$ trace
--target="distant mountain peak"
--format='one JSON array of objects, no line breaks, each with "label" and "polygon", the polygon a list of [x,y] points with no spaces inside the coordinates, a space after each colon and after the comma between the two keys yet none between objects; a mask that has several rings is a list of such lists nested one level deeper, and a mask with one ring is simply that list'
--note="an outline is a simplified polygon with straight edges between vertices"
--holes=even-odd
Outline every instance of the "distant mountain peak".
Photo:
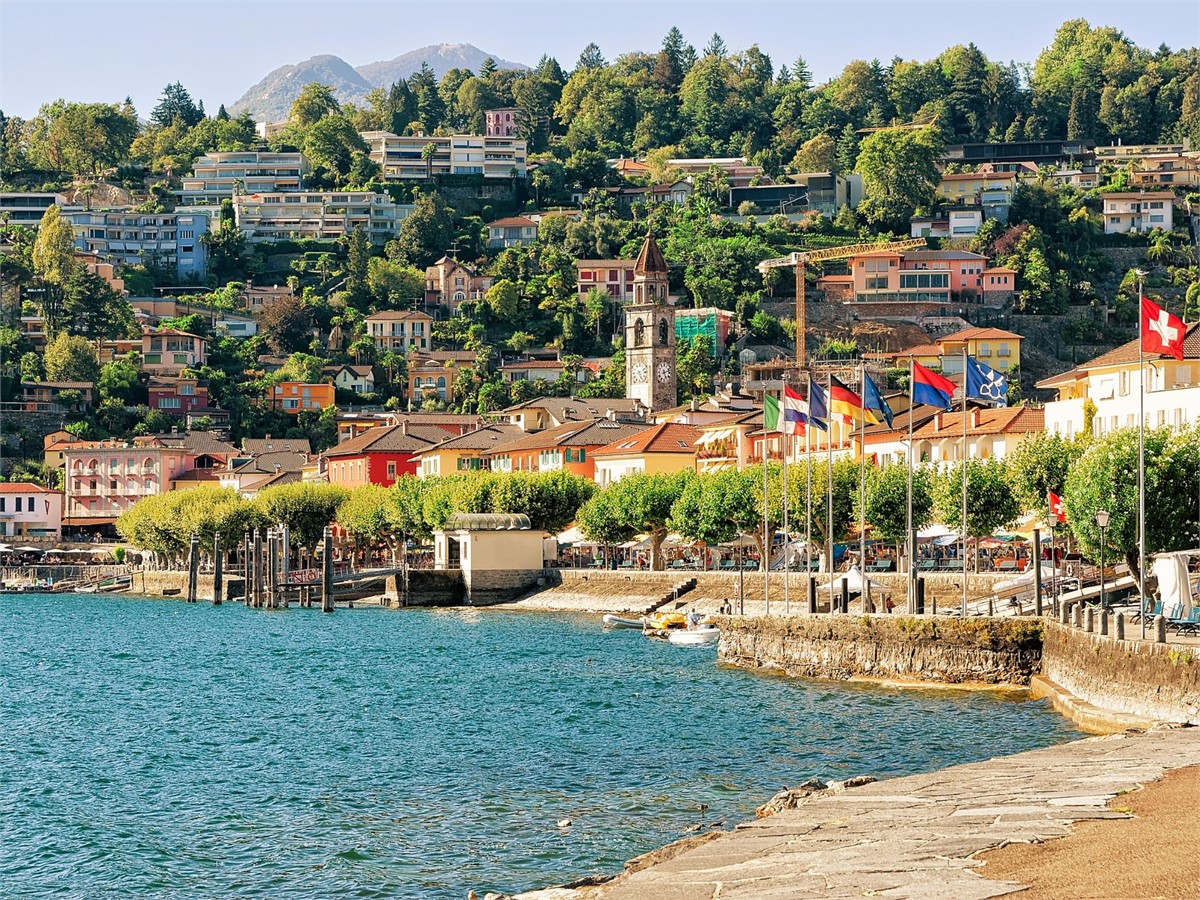
[{"label": "distant mountain peak", "polygon": [[259,120],[278,121],[286,118],[294,101],[305,84],[317,82],[331,85],[340,102],[364,103],[366,94],[376,87],[388,87],[396,81],[406,79],[427,64],[439,79],[455,67],[478,72],[485,59],[492,56],[498,68],[529,68],[524,65],[488,53],[469,43],[444,43],[411,50],[392,59],[354,67],[336,55],[320,54],[295,64],[281,66],[269,73],[259,82],[244,93],[229,109],[235,115],[248,110]]}]

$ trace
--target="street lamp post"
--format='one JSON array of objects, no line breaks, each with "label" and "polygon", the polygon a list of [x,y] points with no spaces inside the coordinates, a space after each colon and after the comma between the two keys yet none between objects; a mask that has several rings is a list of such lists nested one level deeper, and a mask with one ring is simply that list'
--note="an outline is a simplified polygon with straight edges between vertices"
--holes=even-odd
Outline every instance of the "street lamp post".
[{"label": "street lamp post", "polygon": [[1109,523],[1110,514],[1107,510],[1101,509],[1095,513],[1095,522],[1100,531],[1100,603],[1102,616],[1106,608],[1106,582],[1105,559],[1105,531]]}]

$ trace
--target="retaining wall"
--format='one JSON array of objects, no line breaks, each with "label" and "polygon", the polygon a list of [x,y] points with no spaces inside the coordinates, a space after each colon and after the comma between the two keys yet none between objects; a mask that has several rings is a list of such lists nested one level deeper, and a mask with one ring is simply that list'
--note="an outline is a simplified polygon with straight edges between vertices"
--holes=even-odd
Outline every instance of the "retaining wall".
[{"label": "retaining wall", "polygon": [[1101,708],[1157,720],[1200,725],[1200,648],[1184,645],[1120,640],[1047,620],[1042,658],[1042,673],[1047,679],[1085,701]]},{"label": "retaining wall", "polygon": [[721,636],[718,653],[720,660],[746,669],[765,669],[789,675],[840,679],[863,678],[953,684],[1027,685],[1041,664],[1042,621],[1029,618],[944,618],[880,615],[872,616],[802,616],[762,618],[720,617]]}]

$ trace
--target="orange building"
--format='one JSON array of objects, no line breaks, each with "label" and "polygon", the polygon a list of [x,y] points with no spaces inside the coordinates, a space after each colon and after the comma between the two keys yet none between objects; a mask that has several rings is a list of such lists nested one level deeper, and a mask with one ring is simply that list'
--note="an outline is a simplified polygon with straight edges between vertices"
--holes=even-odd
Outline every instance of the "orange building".
[{"label": "orange building", "polygon": [[498,472],[528,471],[539,472],[563,470],[593,480],[595,475],[594,451],[620,440],[632,437],[645,430],[645,425],[601,419],[589,421],[568,423],[526,435],[486,451],[482,454],[490,463],[491,470]]},{"label": "orange building", "polygon": [[327,383],[312,384],[297,382],[280,382],[270,390],[266,399],[272,409],[281,410],[292,415],[298,415],[301,411],[310,410],[320,411],[335,404],[335,388],[333,384]]}]

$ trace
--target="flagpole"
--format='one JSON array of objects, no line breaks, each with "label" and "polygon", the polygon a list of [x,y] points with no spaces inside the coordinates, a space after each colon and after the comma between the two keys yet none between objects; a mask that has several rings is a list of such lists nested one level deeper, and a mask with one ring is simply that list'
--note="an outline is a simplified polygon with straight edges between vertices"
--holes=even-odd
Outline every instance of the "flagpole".
[{"label": "flagpole", "polygon": [[967,419],[968,393],[968,375],[967,370],[968,362],[967,345],[964,341],[963,355],[962,414],[963,423],[962,448],[962,530],[962,554],[963,576],[961,610],[961,615],[965,618],[967,614],[968,593],[967,582],[968,573],[967,560],[967,465],[968,443]]},{"label": "flagpole", "polygon": [[916,543],[912,536],[913,528],[913,425],[915,398],[915,357],[910,356],[910,404],[908,412],[908,431],[906,521],[905,543],[908,548],[908,611],[911,615],[916,612],[915,593],[915,565]]},{"label": "flagpole", "polygon": [[[1057,615],[1058,594],[1057,591],[1057,559],[1055,541],[1055,527],[1057,523],[1057,515],[1049,501],[1049,497],[1047,497],[1048,507],[1049,512],[1047,520],[1050,533],[1050,548],[1052,564],[1052,571],[1051,588],[1053,600],[1052,607]],[[1040,560],[1035,564],[1040,565]]]},{"label": "flagpole", "polygon": [[763,444],[763,492],[764,496],[763,515],[763,563],[765,615],[769,617],[769,582],[771,549],[773,543],[769,528],[769,514],[768,510],[769,502],[769,451],[768,434],[766,430],[764,421]]},{"label": "flagpole", "polygon": [[[812,378],[810,373],[808,379],[806,401],[808,405],[808,420],[805,431],[806,439],[806,507],[805,530],[805,553],[806,575],[804,583],[806,587],[806,598],[808,597],[807,588],[812,577],[811,562],[812,483],[811,458],[812,400]],[[815,613],[815,608],[809,611]],[[810,596],[815,597],[815,593]]]},{"label": "flagpole", "polygon": [[832,467],[833,463],[832,446],[832,429],[833,425],[832,404],[832,372],[828,377],[826,397],[826,404],[829,411],[828,418],[829,429],[827,437],[827,557],[830,576],[829,588],[830,600],[830,613],[834,611],[834,586],[833,582],[834,562],[833,517],[832,505],[833,489]]},{"label": "flagpole", "polygon": [[[1142,305],[1144,272],[1137,268],[1138,283],[1139,359],[1139,409],[1138,432],[1138,534],[1139,576],[1137,585],[1139,598],[1141,637],[1145,639],[1146,625],[1145,562],[1145,474],[1144,441],[1145,416],[1144,399],[1145,395],[1144,346],[1144,321],[1145,315]],[[1105,575],[1101,572],[1102,582]]]},{"label": "flagpole", "polygon": [[860,555],[859,566],[862,583],[861,590],[862,611],[865,614],[871,611],[871,598],[866,573],[865,500],[865,479],[866,475],[865,456],[866,375],[865,370],[865,360],[860,358],[860,379],[859,388],[861,403],[859,411],[860,465]]},{"label": "flagpole", "polygon": [[785,615],[790,615],[789,572],[790,568],[790,549],[788,494],[788,468],[790,452],[790,442],[787,427],[787,390],[788,380],[786,372],[783,377],[784,390],[782,423],[784,427],[782,438],[783,443],[782,500],[782,526],[784,533],[784,591]]}]

